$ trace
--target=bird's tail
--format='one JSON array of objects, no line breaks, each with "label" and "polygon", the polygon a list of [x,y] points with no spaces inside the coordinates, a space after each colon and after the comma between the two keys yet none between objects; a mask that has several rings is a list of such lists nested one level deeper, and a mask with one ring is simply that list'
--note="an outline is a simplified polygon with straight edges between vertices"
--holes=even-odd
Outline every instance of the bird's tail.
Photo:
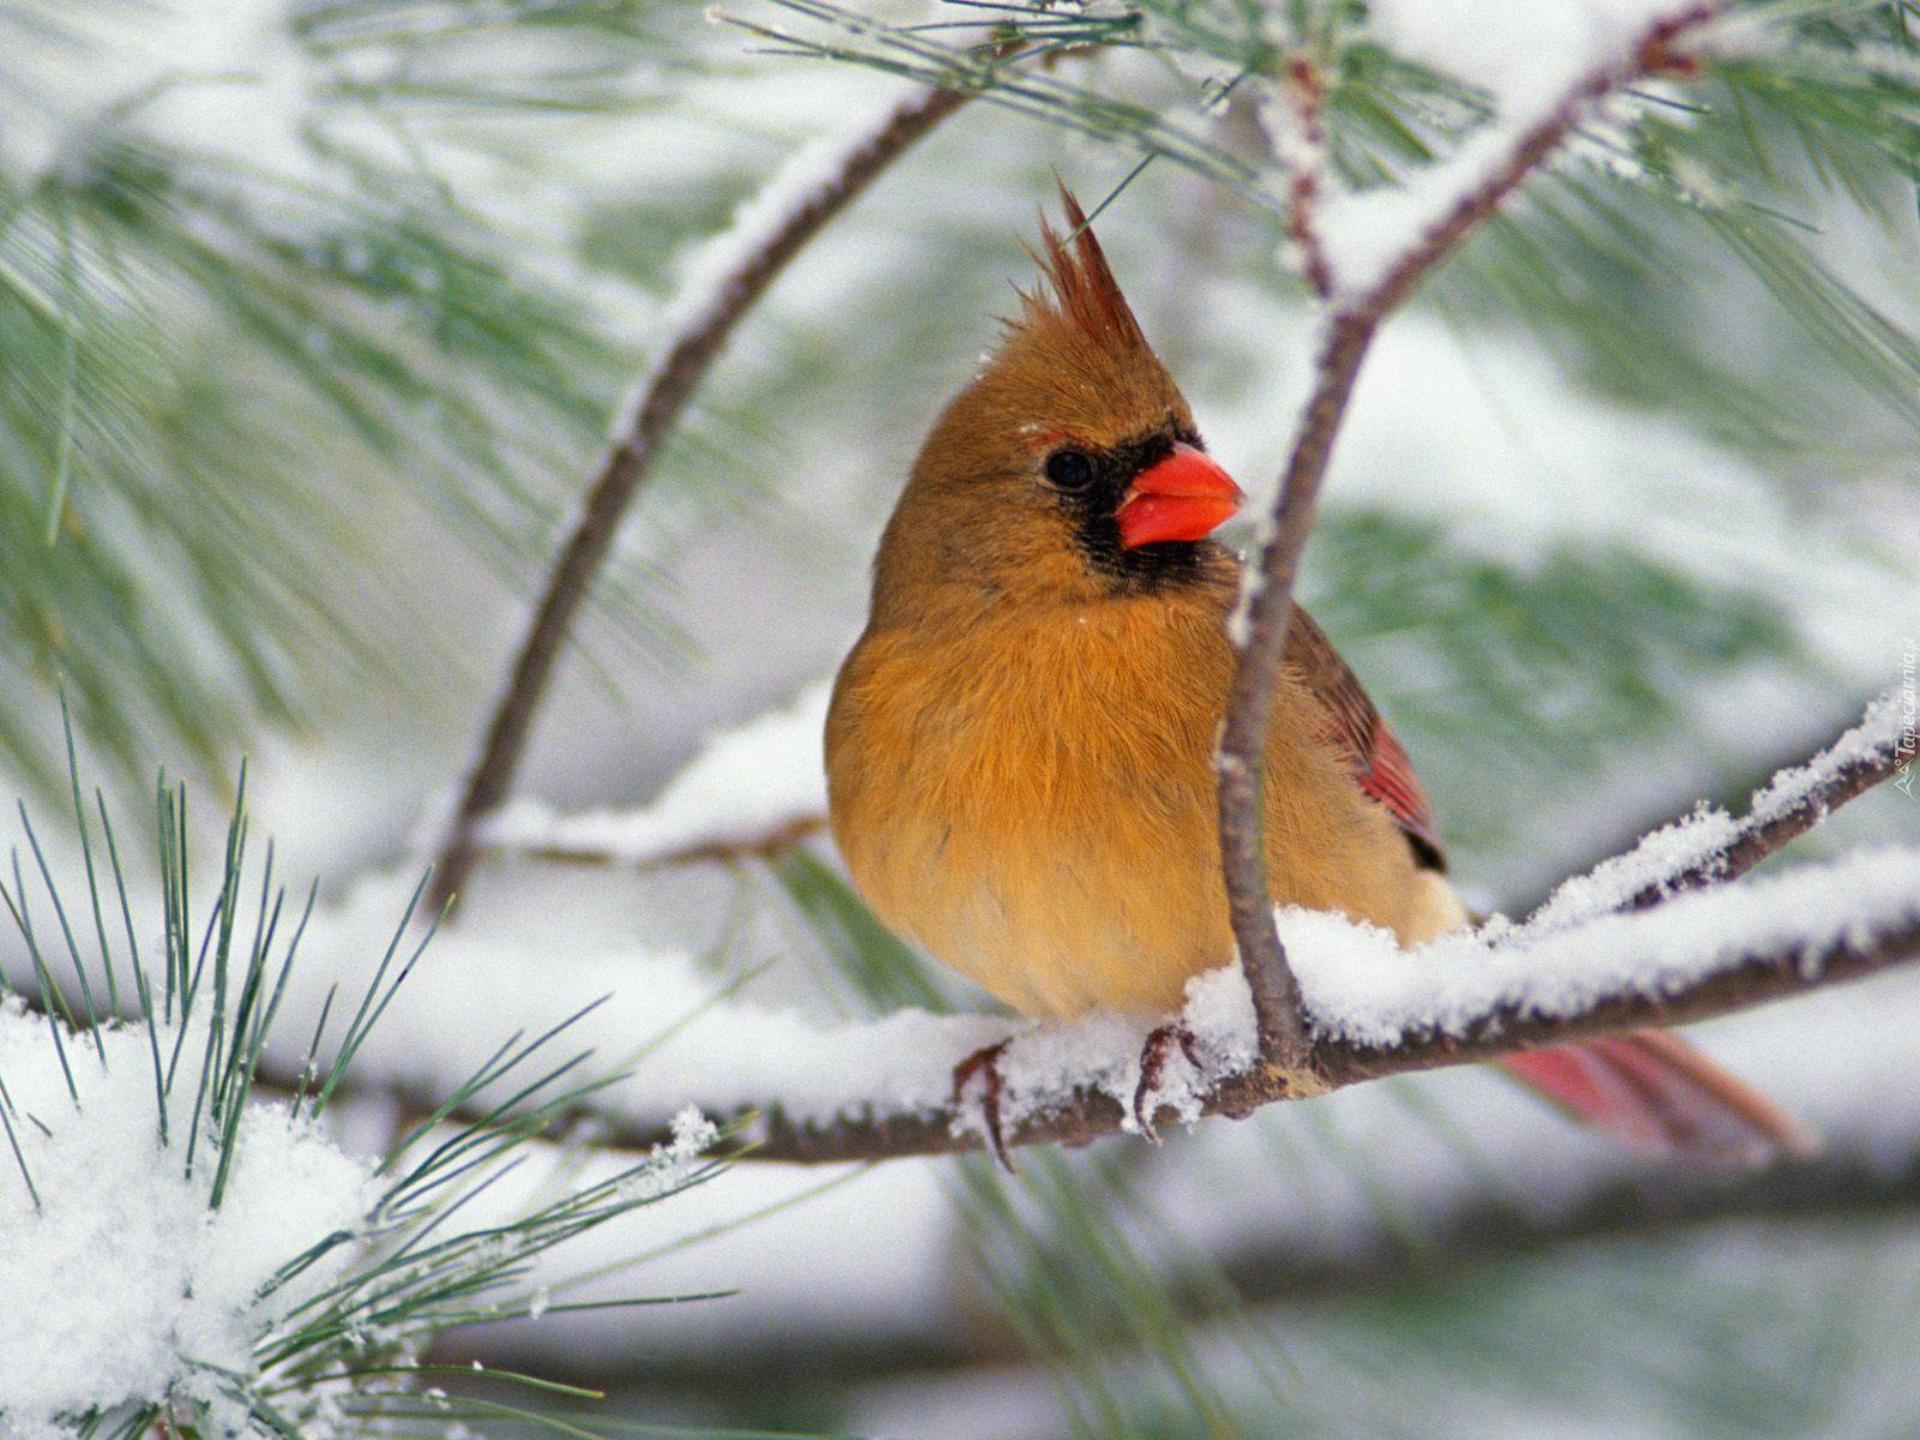
[{"label": "bird's tail", "polygon": [[1663,1031],[1648,1029],[1561,1047],[1516,1053],[1499,1060],[1500,1066],[1576,1117],[1646,1153],[1723,1165],[1746,1165],[1817,1153],[1820,1138],[1807,1126],[1678,1037]]}]

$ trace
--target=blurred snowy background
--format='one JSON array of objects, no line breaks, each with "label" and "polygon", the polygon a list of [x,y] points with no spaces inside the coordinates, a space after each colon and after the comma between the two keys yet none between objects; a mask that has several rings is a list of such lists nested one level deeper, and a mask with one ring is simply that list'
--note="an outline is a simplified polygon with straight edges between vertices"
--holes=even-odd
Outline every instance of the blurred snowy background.
[{"label": "blurred snowy background", "polygon": [[[531,604],[620,404],[741,206],[784,169],[870,125],[908,82],[648,0],[0,0],[0,774],[36,814],[53,870],[72,872],[58,694],[71,703],[84,770],[139,827],[157,766],[190,780],[202,818],[228,803],[244,755],[254,822],[286,874],[322,882],[310,985],[372,961],[439,835]],[[568,1297],[738,1290],[683,1306],[557,1314],[439,1339],[437,1357],[521,1367],[611,1392],[592,1421],[951,1440],[1116,1436],[1899,1436],[1920,1424],[1920,977],[1902,974],[1698,1028],[1700,1043],[1829,1133],[1823,1161],[1769,1177],[1696,1177],[1634,1162],[1477,1070],[1388,1082],[1168,1138],[1029,1157],[1009,1181],[974,1158],[809,1171],[744,1163],[551,1255],[538,1283]],[[1822,743],[1912,666],[1920,619],[1919,87],[1899,5],[1752,5],[1705,83],[1651,85],[1632,114],[1664,128],[1654,146],[1608,117],[1384,331],[1336,456],[1302,591],[1418,761],[1466,892],[1508,912],[1704,797],[1729,804]],[[927,424],[992,341],[1057,173],[1093,205],[1114,266],[1221,462],[1269,500],[1305,378],[1314,318],[1278,215],[1139,141],[975,102],[903,158],[795,262],[743,324],[637,503],[537,727],[504,838],[538,850],[550,816],[613,809],[601,842],[712,809],[763,821],[818,785],[808,702],[863,624],[867,558]],[[626,1037],[654,1096],[675,1091],[674,1049],[645,1047],[723,988],[730,1002],[848,1021],[906,1003],[984,1004],[873,932],[818,837],[741,864],[641,868],[492,854],[364,1062],[369,1075],[419,1083],[435,1046],[481,1057],[550,1003],[616,988],[658,1022]],[[1073,84],[1182,121],[1228,160],[1267,153],[1257,83],[1219,99],[1236,61],[1121,47],[1061,62]],[[1379,179],[1472,121],[1472,104],[1355,49],[1342,163]],[[1378,34],[1433,71],[1524,69],[1541,38],[1521,5],[1463,5],[1441,26],[1410,5],[1375,6]],[[1806,857],[1920,833],[1915,799],[1884,786],[1799,845]],[[1315,6],[1151,6],[1274,46]],[[835,48],[869,44],[827,10],[740,3],[739,15]],[[647,809],[710,740],[800,699],[802,722],[763,726],[712,754],[665,814]],[[979,32],[978,6],[899,3],[865,13]],[[344,1111],[349,1146],[378,1151],[394,1122],[377,1095]],[[10,934],[0,957],[17,986],[31,971]]]}]

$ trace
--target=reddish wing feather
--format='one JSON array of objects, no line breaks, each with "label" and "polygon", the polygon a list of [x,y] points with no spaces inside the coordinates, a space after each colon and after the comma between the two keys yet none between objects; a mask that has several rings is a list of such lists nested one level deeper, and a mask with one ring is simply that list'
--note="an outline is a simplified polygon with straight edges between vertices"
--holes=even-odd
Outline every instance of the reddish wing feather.
[{"label": "reddish wing feather", "polygon": [[1388,808],[1424,865],[1443,871],[1446,865],[1428,802],[1407,755],[1366,694],[1359,681],[1312,618],[1296,606],[1288,634],[1287,661],[1323,705],[1329,724],[1328,738],[1346,758],[1361,789]]}]

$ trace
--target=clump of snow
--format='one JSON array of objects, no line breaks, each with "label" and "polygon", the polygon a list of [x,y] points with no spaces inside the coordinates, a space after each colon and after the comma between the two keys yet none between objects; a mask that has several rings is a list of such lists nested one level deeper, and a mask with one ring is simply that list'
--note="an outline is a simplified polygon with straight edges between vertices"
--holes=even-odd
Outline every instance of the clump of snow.
[{"label": "clump of snow", "polygon": [[[78,1101],[71,1097],[47,1022],[10,999],[0,1010],[0,1079],[19,1157],[0,1144],[0,1429],[5,1440],[31,1440],[62,1433],[58,1417],[173,1396],[219,1407],[222,1371],[243,1377],[254,1373],[254,1342],[280,1317],[335,1278],[354,1252],[343,1245],[264,1301],[257,1296],[276,1270],[325,1237],[360,1225],[374,1199],[368,1169],[278,1104],[253,1104],[239,1125],[235,1158],[219,1210],[209,1208],[217,1161],[203,1118],[194,1173],[187,1175],[183,1158],[193,1095],[174,1099],[168,1146],[160,1143],[153,1062],[144,1026],[104,1031],[105,1067],[90,1038],[70,1035],[64,1040]],[[185,1056],[201,1054],[206,1032],[197,1026],[186,1037]],[[161,1055],[171,1055],[174,1030],[161,1028]]]},{"label": "clump of snow", "polygon": [[[691,1102],[718,1116],[777,1109],[788,1122],[823,1125],[874,1114],[937,1114],[951,1103],[954,1066],[976,1051],[1004,1041],[1002,1121],[1012,1126],[1090,1087],[1131,1107],[1148,1032],[1169,1017],[1095,1013],[1068,1024],[1042,1025],[985,1015],[938,1016],[910,1008],[870,1022],[824,1022],[796,1011],[714,994],[720,983],[685,957],[614,945],[588,954],[556,954],[457,928],[440,934],[354,1062],[363,1081],[385,1080],[414,1095],[444,1096],[489,1058],[493,1041],[480,1027],[447,1025],[447,1014],[503,1013],[534,1034],[601,1000],[555,1043],[554,1060],[590,1049],[599,1073],[621,1072],[589,1101],[596,1114],[628,1123],[649,1124]],[[1835,865],[1804,867],[1781,877],[1680,896],[1655,909],[1627,915],[1601,913],[1648,878],[1712,848],[1688,827],[1605,871],[1524,926],[1504,920],[1406,952],[1388,935],[1326,912],[1283,911],[1282,931],[1313,1022],[1325,1035],[1372,1046],[1427,1032],[1456,1034],[1503,1013],[1569,1017],[1609,995],[1661,995],[1738,963],[1747,952],[1798,947],[1815,956],[1839,942],[1860,943],[1920,915],[1920,852],[1867,852]],[[408,888],[392,878],[364,882],[342,909],[315,914],[285,1004],[284,1035],[304,1034],[333,981],[354,988]],[[1190,1119],[1208,1088],[1255,1061],[1252,1004],[1236,964],[1193,979],[1183,1017],[1202,1062],[1198,1073],[1174,1047],[1158,1099]],[[975,1104],[956,1123],[978,1125]]]},{"label": "clump of snow", "polygon": [[1680,895],[1651,910],[1603,915],[1544,931],[1500,922],[1403,952],[1390,934],[1331,913],[1285,909],[1278,918],[1310,1020],[1319,1034],[1356,1044],[1387,1047],[1421,1034],[1461,1036],[1502,1015],[1561,1018],[1579,1015],[1609,997],[1668,995],[1739,964],[1752,953],[1800,953],[1807,974],[1818,974],[1823,956],[1839,946],[1863,946],[1898,928],[1920,923],[1920,850],[1866,851],[1831,865],[1807,866],[1780,876]]},{"label": "clump of snow", "polygon": [[1606,860],[1587,873],[1564,880],[1527,923],[1534,932],[1563,927],[1620,909],[1641,893],[1665,885],[1677,876],[1699,867],[1709,868],[1738,837],[1741,828],[1726,811],[1702,803],[1690,814],[1644,836],[1632,850]]},{"label": "clump of snow", "polygon": [[[715,999],[721,982],[686,957],[621,944],[588,953],[554,954],[463,927],[447,927],[398,990],[353,1062],[362,1083],[389,1083],[414,1096],[444,1096],[482,1066],[498,1042],[487,1027],[448,1025],[448,1014],[507,1014],[530,1035],[540,1033],[600,1000],[555,1040],[540,1069],[590,1049],[596,1075],[619,1074],[588,1102],[597,1115],[635,1124],[679,1112],[671,1154],[691,1158],[714,1138],[708,1116],[777,1108],[788,1121],[823,1124],[873,1113],[939,1113],[953,1098],[953,1068],[975,1051],[1012,1038],[1002,1064],[1010,1120],[1042,1111],[1087,1084],[1130,1104],[1139,1079],[1141,1047],[1153,1026],[1168,1017],[1097,1013],[1070,1024],[1046,1026],[990,1015],[939,1016],[909,1008],[872,1021],[834,1022],[736,997]],[[280,1069],[297,1062],[328,991],[337,981],[345,994],[363,985],[412,886],[400,876],[364,880],[340,906],[313,914],[269,1050]],[[1164,1102],[1193,1115],[1205,1084],[1252,1061],[1252,1006],[1236,966],[1191,981],[1185,1018],[1208,1073],[1196,1077],[1177,1050],[1168,1067]]]},{"label": "clump of snow", "polygon": [[683,851],[769,834],[825,815],[826,795],[821,745],[830,688],[824,681],[807,689],[789,706],[714,737],[651,805],[635,810],[604,810],[564,816],[531,799],[514,800],[486,821],[478,830],[482,844],[510,849],[597,855],[620,863],[643,864]]},{"label": "clump of snow", "polygon": [[[1029,1026],[1012,1033],[998,1063],[1003,1087],[999,1109],[1004,1128],[1068,1103],[1080,1090],[1105,1094],[1122,1105],[1124,1130],[1138,1130],[1133,1104],[1142,1078],[1143,1051],[1154,1028],[1175,1018],[1184,1026],[1198,1066],[1180,1045],[1169,1046],[1153,1096],[1155,1108],[1167,1107],[1184,1123],[1199,1120],[1204,1097],[1221,1078],[1252,1066],[1258,1051],[1252,998],[1242,971],[1236,963],[1197,976],[1188,981],[1185,1007],[1177,1018],[1096,1011],[1072,1022]],[[952,1064],[979,1046],[941,1057],[928,1078],[942,1102],[951,1099]],[[954,1118],[954,1133],[984,1133],[984,1112],[969,1102]]]},{"label": "clump of snow", "polygon": [[697,1106],[689,1105],[681,1108],[672,1118],[670,1139],[654,1146],[645,1164],[619,1186],[622,1200],[635,1202],[655,1199],[675,1191],[683,1185],[696,1162],[719,1138],[719,1127],[703,1115]]},{"label": "clump of snow", "polygon": [[[944,1018],[909,1009],[870,1023],[825,1023],[794,1010],[764,1006],[739,998],[715,1000],[722,982],[686,956],[623,942],[577,951],[461,925],[442,928],[353,1061],[361,1082],[395,1084],[408,1094],[444,1096],[485,1065],[500,1040],[495,1027],[447,1024],[448,1015],[497,1015],[534,1036],[602,1000],[555,1039],[536,1065],[542,1070],[589,1049],[595,1074],[623,1076],[593,1095],[593,1109],[606,1117],[651,1123],[694,1103],[708,1114],[729,1115],[775,1102],[799,1117],[829,1119],[870,1108],[931,1111],[949,1098],[951,1067],[972,1050],[1006,1037],[1012,1022],[987,1016]],[[336,907],[314,912],[268,1048],[278,1071],[297,1063],[332,985],[351,995],[367,983],[415,884],[409,875],[366,878]]]}]

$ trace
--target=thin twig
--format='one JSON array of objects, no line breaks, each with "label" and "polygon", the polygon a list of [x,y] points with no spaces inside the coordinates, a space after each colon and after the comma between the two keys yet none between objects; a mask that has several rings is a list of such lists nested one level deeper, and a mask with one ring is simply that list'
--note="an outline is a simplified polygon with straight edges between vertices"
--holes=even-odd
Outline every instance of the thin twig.
[{"label": "thin twig", "polygon": [[[1872,788],[1895,777],[1916,758],[1905,746],[1906,737],[1890,730],[1879,743],[1832,766],[1816,784],[1800,788],[1776,802],[1769,798],[1793,772],[1785,772],[1756,795],[1754,805],[1738,824],[1734,839],[1711,855],[1677,873],[1640,888],[1622,909],[1648,909],[1677,893],[1728,881],[1746,873],[1793,839],[1823,822],[1832,810]],[[1850,731],[1808,764],[1811,769],[1820,767],[1823,759],[1857,732]],[[1891,696],[1880,703],[1892,705]]]},{"label": "thin twig", "polygon": [[1293,108],[1293,121],[1298,133],[1298,145],[1284,147],[1280,157],[1289,174],[1287,223],[1290,235],[1299,248],[1303,272],[1315,294],[1325,301],[1332,298],[1335,283],[1334,272],[1317,223],[1317,213],[1325,178],[1326,138],[1324,109],[1327,88],[1323,71],[1313,60],[1303,55],[1293,57],[1287,64],[1288,96]]},{"label": "thin twig", "polygon": [[1381,323],[1564,143],[1595,102],[1644,73],[1677,69],[1676,40],[1717,13],[1717,4],[1700,3],[1656,23],[1620,62],[1591,71],[1544,118],[1522,134],[1502,161],[1456,202],[1368,291],[1335,306],[1282,483],[1271,533],[1259,559],[1219,748],[1219,816],[1224,872],[1232,924],[1255,1004],[1263,1059],[1270,1067],[1296,1073],[1312,1059],[1298,994],[1273,918],[1262,826],[1262,772],[1271,710],[1278,688],[1299,561],[1315,517],[1319,491],[1363,361]]},{"label": "thin twig", "polygon": [[775,859],[826,828],[827,816],[817,813],[800,815],[760,831],[644,853],[630,853],[612,848],[549,843],[537,844],[479,844],[477,848],[484,854],[572,865],[627,869],[640,874],[706,864],[737,866],[753,861]]},{"label": "thin twig", "polygon": [[678,420],[740,320],[799,251],[901,154],[968,101],[966,93],[935,88],[918,93],[894,107],[879,125],[856,141],[832,170],[786,214],[785,220],[714,289],[711,301],[671,341],[635,397],[591,485],[577,520],[555,563],[488,726],[438,861],[430,907],[437,910],[457,897],[478,856],[474,827],[507,799],[536,715],[575,617],[611,547],[621,521]]}]

